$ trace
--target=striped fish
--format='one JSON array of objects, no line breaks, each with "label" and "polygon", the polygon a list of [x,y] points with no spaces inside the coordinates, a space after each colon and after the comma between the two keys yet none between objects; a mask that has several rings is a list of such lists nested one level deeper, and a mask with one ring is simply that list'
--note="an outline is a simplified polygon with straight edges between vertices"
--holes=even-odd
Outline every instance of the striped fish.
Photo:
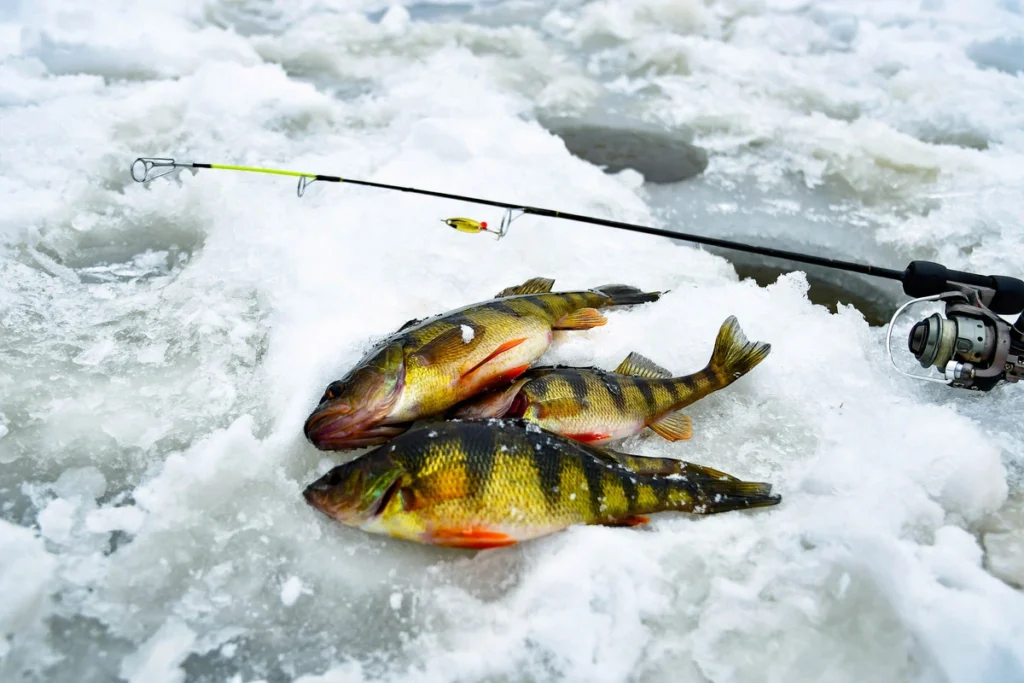
[{"label": "striped fish", "polygon": [[771,494],[771,484],[741,481],[717,471],[689,463],[668,464],[667,459],[647,458],[607,451],[558,436],[521,420],[468,420],[419,425],[365,455],[334,468],[303,491],[308,504],[346,525],[421,543],[475,549],[501,547],[548,534],[579,524],[631,526],[647,523],[649,514],[664,511],[682,511],[702,515],[779,504],[781,497]]},{"label": "striped fish", "polygon": [[459,418],[521,417],[557,434],[588,443],[599,444],[633,435],[648,427],[668,440],[688,439],[692,434],[691,419],[678,411],[711,393],[727,386],[748,372],[768,356],[771,346],[765,343],[748,342],[735,317],[730,316],[721,326],[710,361],[705,368],[694,374],[678,377],[641,355],[632,352],[613,373],[595,368],[545,367],[534,368],[510,385],[469,400],[454,409],[451,416]]},{"label": "striped fish", "polygon": [[592,290],[552,293],[553,279],[536,278],[501,292],[492,300],[468,306],[425,320],[412,320],[378,345],[346,375],[328,386],[319,404],[305,422],[305,435],[318,449],[345,450],[380,444],[407,429],[413,421],[442,413],[465,399],[515,380],[549,348],[554,330],[583,330],[606,324],[606,318],[596,309],[655,301],[661,295],[622,285],[609,285]]}]

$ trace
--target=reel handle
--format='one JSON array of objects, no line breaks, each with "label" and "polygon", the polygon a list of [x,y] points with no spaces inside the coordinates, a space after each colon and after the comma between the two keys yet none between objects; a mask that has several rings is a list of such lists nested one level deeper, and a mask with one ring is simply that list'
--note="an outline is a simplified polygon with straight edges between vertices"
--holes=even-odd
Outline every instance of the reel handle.
[{"label": "reel handle", "polygon": [[985,301],[986,305],[996,314],[1014,314],[1024,312],[1024,281],[1009,276],[985,276],[967,272],[952,270],[940,264],[926,261],[913,261],[908,265],[901,279],[905,293],[915,298],[933,296],[950,290],[950,282],[987,289],[992,292],[991,301]]}]

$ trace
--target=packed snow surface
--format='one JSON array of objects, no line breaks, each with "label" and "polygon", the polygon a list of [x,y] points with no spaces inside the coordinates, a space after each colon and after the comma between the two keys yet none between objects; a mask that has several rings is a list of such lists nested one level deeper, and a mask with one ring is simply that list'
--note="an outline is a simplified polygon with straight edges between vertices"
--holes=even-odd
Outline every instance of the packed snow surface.
[{"label": "packed snow surface", "polygon": [[[761,288],[717,255],[668,240],[524,215],[503,240],[453,231],[438,222],[453,215],[500,221],[487,207],[319,182],[298,199],[291,179],[220,171],[181,172],[142,186],[131,181],[128,165],[138,156],[290,168],[434,189],[790,246],[899,268],[915,257],[981,272],[1023,276],[1024,5],[1016,0],[720,0],[543,0],[385,3],[368,0],[95,0],[10,0],[0,7],[0,681],[301,681],[308,683],[375,681],[928,681],[1024,681],[1024,387],[970,395],[901,378],[884,359],[884,332],[847,304],[833,312],[808,300],[808,279],[797,271]],[[695,436],[674,444],[647,433],[622,444],[630,452],[678,457],[776,485],[781,506],[704,518],[665,513],[641,529],[578,527],[521,546],[477,553],[428,547],[345,529],[304,504],[301,488],[348,456],[318,452],[302,436],[302,422],[317,400],[375,341],[407,321],[468,304],[537,276],[556,278],[556,290],[616,283],[669,292],[657,303],[609,313],[606,327],[560,335],[544,361],[613,367],[634,350],[679,373],[703,367],[721,321],[736,314],[748,338],[772,343],[771,356],[738,383],[690,407]],[[631,169],[611,175],[573,155],[538,120],[594,113],[692,132],[711,160],[703,176],[655,187]]]}]

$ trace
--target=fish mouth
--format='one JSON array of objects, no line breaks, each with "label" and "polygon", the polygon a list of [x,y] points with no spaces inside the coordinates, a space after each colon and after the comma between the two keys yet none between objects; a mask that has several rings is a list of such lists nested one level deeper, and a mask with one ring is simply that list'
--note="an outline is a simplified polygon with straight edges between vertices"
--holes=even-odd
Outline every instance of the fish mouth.
[{"label": "fish mouth", "polygon": [[501,417],[512,418],[524,418],[528,406],[528,401],[525,395],[521,391],[513,399],[508,409]]},{"label": "fish mouth", "polygon": [[319,450],[353,450],[369,446],[379,445],[407,430],[412,423],[374,424],[374,415],[354,415],[350,412],[344,412],[330,408],[314,411],[307,420],[304,427],[305,437]]}]

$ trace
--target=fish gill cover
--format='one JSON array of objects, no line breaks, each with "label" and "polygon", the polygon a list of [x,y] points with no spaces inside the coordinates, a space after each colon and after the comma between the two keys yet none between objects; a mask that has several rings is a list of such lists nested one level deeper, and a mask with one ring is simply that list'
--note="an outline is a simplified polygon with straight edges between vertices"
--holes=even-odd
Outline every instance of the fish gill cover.
[{"label": "fish gill cover", "polygon": [[[1024,88],[1012,50],[1024,33],[1021,4],[1011,0],[856,2],[628,0],[386,4],[374,1],[167,0],[159,3],[22,0],[0,6],[0,591],[0,679],[7,681],[447,681],[460,680],[685,681],[1024,681],[1023,393],[1011,386],[981,397],[910,383],[886,366],[883,331],[850,306],[814,306],[803,274],[745,280],[718,255],[661,239],[524,216],[500,243],[438,225],[446,215],[500,220],[479,207],[339,185],[312,186],[301,201],[282,179],[201,172],[145,186],[132,183],[127,165],[140,154],[309,169],[737,237],[896,267],[926,257],[956,268],[1021,276]],[[750,338],[771,342],[770,358],[729,388],[690,406],[694,437],[674,444],[645,433],[626,442],[629,453],[682,458],[775,486],[782,506],[703,519],[661,514],[645,529],[576,528],[516,547],[473,555],[378,538],[336,525],[305,505],[301,489],[339,461],[304,442],[301,424],[326,385],[399,324],[463,305],[535,276],[553,277],[566,289],[618,282],[667,293],[656,305],[608,314],[610,324],[560,340],[543,360],[612,369],[633,350],[679,372],[698,370],[724,317],[735,314]],[[604,174],[537,122],[549,117],[592,119],[597,111],[621,125],[666,130],[708,152],[704,172],[679,184],[641,184],[642,169]],[[850,277],[836,289],[891,310],[893,294]]]}]

